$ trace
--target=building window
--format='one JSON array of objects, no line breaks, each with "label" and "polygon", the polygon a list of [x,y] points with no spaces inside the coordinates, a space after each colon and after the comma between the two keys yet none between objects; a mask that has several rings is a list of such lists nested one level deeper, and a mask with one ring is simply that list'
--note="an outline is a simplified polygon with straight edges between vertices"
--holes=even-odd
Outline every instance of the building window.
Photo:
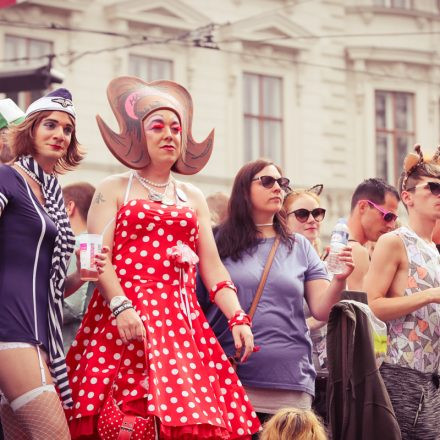
[{"label": "building window", "polygon": [[[2,66],[8,69],[13,67],[34,66],[36,67],[43,66],[49,63],[49,59],[45,56],[53,53],[53,44],[49,41],[21,37],[5,35],[5,45],[4,58],[7,60],[17,60],[4,62]],[[12,92],[8,93],[8,97],[15,101],[20,108],[25,109],[30,105],[30,103],[44,95],[45,90],[32,90],[28,91],[24,90],[21,92]],[[32,88],[31,83],[29,88]]]},{"label": "building window", "polygon": [[143,56],[133,55],[129,55],[129,73],[142,79],[148,82],[161,79],[172,80],[172,62],[168,60],[153,58]]},{"label": "building window", "polygon": [[413,9],[414,5],[412,0],[374,0],[374,5],[377,6],[400,9]]},{"label": "building window", "polygon": [[282,130],[283,121],[282,116],[282,79],[277,77],[259,75],[255,74],[245,73],[243,78],[244,88],[244,131],[245,161],[255,160],[259,157],[266,157],[278,164],[282,163],[282,153],[283,149]]},{"label": "building window", "polygon": [[414,123],[414,95],[409,93],[376,91],[375,96],[376,138],[376,175],[391,183],[396,184],[402,170],[404,158],[409,150],[413,147],[415,138]]}]

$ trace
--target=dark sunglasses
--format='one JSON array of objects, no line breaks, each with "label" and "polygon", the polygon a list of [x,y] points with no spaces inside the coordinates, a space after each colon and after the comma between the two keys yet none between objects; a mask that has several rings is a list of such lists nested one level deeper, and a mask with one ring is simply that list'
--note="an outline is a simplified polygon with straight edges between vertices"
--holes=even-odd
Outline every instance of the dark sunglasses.
[{"label": "dark sunglasses", "polygon": [[287,213],[288,216],[292,214],[294,214],[296,219],[301,223],[305,223],[309,218],[310,214],[311,214],[315,221],[320,222],[324,219],[326,211],[326,209],[322,208],[316,208],[312,210],[303,209],[299,209]]},{"label": "dark sunglasses", "polygon": [[288,178],[284,177],[277,178],[277,179],[271,176],[260,176],[255,178],[251,181],[255,181],[259,180],[261,182],[262,186],[269,189],[273,187],[275,183],[276,181],[282,190],[290,192],[291,189],[290,189],[289,185],[290,181]]},{"label": "dark sunglasses", "polygon": [[396,221],[398,217],[397,215],[389,211],[385,211],[384,209],[377,205],[373,202],[369,200],[364,200],[366,201],[372,206],[382,213],[382,215],[385,222],[389,223],[390,222]]},{"label": "dark sunglasses", "polygon": [[421,187],[425,187],[424,188],[428,187],[431,193],[435,196],[436,196],[440,195],[440,183],[438,182],[434,182],[430,181],[428,182],[422,183],[410,188],[405,189],[408,191]]}]

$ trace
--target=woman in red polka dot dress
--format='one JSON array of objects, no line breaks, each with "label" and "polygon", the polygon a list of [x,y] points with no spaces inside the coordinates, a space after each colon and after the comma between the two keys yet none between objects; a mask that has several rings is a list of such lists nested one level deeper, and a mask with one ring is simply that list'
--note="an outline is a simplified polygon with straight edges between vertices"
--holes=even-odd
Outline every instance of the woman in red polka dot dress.
[{"label": "woman in red polka dot dress", "polygon": [[112,247],[113,268],[102,275],[78,334],[67,357],[69,376],[75,405],[67,414],[73,439],[98,439],[98,417],[111,389],[123,413],[142,416],[156,416],[159,439],[245,439],[258,430],[260,425],[241,384],[200,309],[195,294],[195,266],[197,262],[203,282],[212,289],[212,298],[229,319],[231,330],[237,347],[243,347],[243,362],[254,348],[249,319],[242,311],[229,276],[219,258],[211,230],[209,211],[202,193],[191,184],[176,181],[169,173],[194,174],[206,164],[212,150],[213,132],[203,143],[195,143],[191,135],[192,107],[191,97],[183,87],[170,81],[158,81],[148,84],[134,77],[118,77],[110,83],[107,93],[122,133],[116,135],[98,116],[98,124],[105,142],[117,159],[132,169],[127,173],[109,177],[98,187],[89,215],[88,228],[91,233],[104,233],[104,243]]}]

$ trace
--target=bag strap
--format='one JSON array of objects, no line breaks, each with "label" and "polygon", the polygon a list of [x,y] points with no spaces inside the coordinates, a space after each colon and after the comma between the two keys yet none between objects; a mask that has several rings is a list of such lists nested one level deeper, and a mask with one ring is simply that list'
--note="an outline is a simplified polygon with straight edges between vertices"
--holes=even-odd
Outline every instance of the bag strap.
[{"label": "bag strap", "polygon": [[280,242],[280,237],[276,235],[276,237],[267,258],[260,282],[258,286],[253,300],[247,315],[250,317],[251,321],[252,320],[261,297],[263,292],[268,275],[274,258],[275,254]]},{"label": "bag strap", "polygon": [[121,353],[121,357],[120,358],[116,370],[115,368],[115,373],[111,382],[110,387],[110,391],[108,392],[112,393],[114,389],[114,386],[118,376],[120,368],[122,364],[123,358],[126,351],[126,346],[124,346]]},{"label": "bag strap", "polygon": [[[276,237],[267,258],[259,284],[249,310],[248,315],[252,322],[252,320],[254,315],[258,304],[263,292],[266,281],[274,258],[275,254],[280,242],[279,236]],[[236,349],[235,355],[232,359],[237,363],[241,356],[241,349]]]},{"label": "bag strap", "polygon": [[122,422],[117,440],[129,440],[131,439],[136,421],[136,416],[132,415],[124,415],[124,418]]}]

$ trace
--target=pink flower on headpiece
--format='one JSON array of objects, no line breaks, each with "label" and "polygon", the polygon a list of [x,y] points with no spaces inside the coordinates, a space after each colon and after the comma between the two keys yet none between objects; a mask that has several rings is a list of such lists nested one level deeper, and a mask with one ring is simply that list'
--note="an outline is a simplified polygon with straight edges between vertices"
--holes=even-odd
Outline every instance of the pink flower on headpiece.
[{"label": "pink flower on headpiece", "polygon": [[199,259],[197,255],[189,246],[185,244],[179,243],[177,245],[167,249],[167,254],[171,262],[177,267],[181,268],[185,268],[189,266],[194,265],[198,263]]},{"label": "pink flower on headpiece", "polygon": [[129,117],[136,120],[139,119],[136,115],[134,111],[134,107],[136,103],[140,98],[141,97],[137,91],[135,91],[128,96],[125,101],[125,110]]}]

